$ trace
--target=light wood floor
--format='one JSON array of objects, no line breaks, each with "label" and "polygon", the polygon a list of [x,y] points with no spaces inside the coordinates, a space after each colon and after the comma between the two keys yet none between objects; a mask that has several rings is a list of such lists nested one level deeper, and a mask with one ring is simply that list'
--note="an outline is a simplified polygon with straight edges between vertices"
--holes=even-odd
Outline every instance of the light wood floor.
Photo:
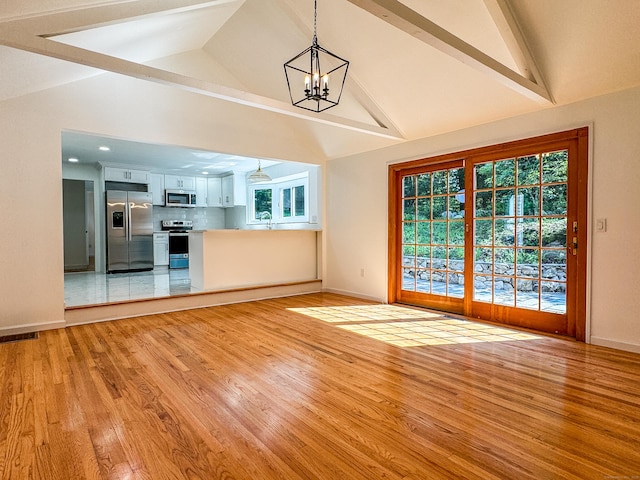
[{"label": "light wood floor", "polygon": [[[489,335],[469,343],[401,347],[364,335],[356,324],[401,324],[417,320],[375,311],[368,319],[366,302],[326,293],[115,321],[40,333],[40,339],[0,345],[0,472],[3,479],[287,479],[486,479],[637,478],[640,474],[640,356],[551,337],[491,340]],[[365,305],[354,314],[334,308],[354,305]],[[424,323],[439,319],[425,312]]]}]

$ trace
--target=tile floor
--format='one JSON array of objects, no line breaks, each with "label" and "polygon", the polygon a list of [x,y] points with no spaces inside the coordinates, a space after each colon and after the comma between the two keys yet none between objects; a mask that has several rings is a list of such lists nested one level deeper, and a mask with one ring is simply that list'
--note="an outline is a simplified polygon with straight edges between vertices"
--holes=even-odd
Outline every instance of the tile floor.
[{"label": "tile floor", "polygon": [[175,295],[192,293],[196,290],[191,287],[188,269],[169,269],[164,266],[151,271],[113,274],[108,274],[92,272],[64,273],[65,304],[67,307],[98,304],[139,299],[163,297]]}]

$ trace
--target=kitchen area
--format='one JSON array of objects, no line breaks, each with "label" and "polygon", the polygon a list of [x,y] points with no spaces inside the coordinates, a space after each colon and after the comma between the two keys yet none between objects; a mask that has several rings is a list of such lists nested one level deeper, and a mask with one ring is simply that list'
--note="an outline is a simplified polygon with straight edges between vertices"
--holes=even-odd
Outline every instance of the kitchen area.
[{"label": "kitchen area", "polygon": [[[91,185],[92,201],[82,208],[88,224],[96,229],[87,236],[93,240],[86,251],[95,255],[86,262],[94,268],[67,268],[65,254],[65,304],[68,308],[192,294],[206,290],[201,283],[192,281],[192,255],[189,245],[196,232],[235,230],[319,230],[318,187],[319,167],[291,162],[280,162],[241,158],[204,152],[190,151],[191,156],[207,157],[192,174],[174,174],[175,170],[187,171],[193,159],[180,160],[180,156],[165,152],[175,160],[158,160],[158,149],[148,145],[142,155],[138,144],[132,149],[122,140],[116,141],[96,137],[83,153],[92,153],[90,161],[79,161],[81,155],[63,151],[63,182],[78,180]],[[271,188],[275,198],[278,182],[285,186],[291,184],[291,178],[306,178],[306,221],[293,221],[290,212],[283,215],[279,224],[277,211],[270,212],[266,219],[263,211],[255,212],[254,190]],[[248,178],[261,162],[272,175],[269,182],[262,182],[256,186]],[[63,205],[63,217],[77,219],[83,215],[71,212],[79,208],[78,201]],[[121,163],[121,157],[108,157],[112,150],[126,151],[135,162],[128,165]],[[200,255],[196,270],[201,272],[203,259]],[[215,256],[225,257],[225,250],[219,250]],[[214,163],[214,155],[224,160]],[[276,198],[271,208],[278,209]],[[252,284],[251,275],[244,282]],[[65,245],[67,241],[67,231],[65,227]],[[256,248],[262,240],[256,240]]]}]

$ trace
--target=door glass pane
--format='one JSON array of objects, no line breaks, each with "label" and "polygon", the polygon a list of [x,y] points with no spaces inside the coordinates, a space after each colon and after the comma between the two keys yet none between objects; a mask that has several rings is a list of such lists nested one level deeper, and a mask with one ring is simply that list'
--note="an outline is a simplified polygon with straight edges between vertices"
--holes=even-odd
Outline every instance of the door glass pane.
[{"label": "door glass pane", "polygon": [[479,192],[475,194],[475,217],[493,217],[493,192],[488,191],[486,192]]},{"label": "door glass pane", "polygon": [[542,188],[543,194],[543,215],[566,215],[567,211],[567,184],[558,184],[560,185],[545,186]]},{"label": "door glass pane", "polygon": [[484,163],[474,166],[474,176],[476,184],[473,227],[474,253],[474,301],[491,302],[496,304],[555,313],[566,313],[567,179],[568,152],[564,150]]},{"label": "door glass pane", "polygon": [[448,175],[446,170],[439,171],[435,172],[432,174],[433,179],[432,192],[435,196],[435,194],[443,194],[447,193],[447,179]]},{"label": "door glass pane", "polygon": [[437,221],[439,222],[434,221],[432,224],[433,228],[433,244],[440,245],[447,245],[447,223],[449,222],[443,221]]},{"label": "door glass pane", "polygon": [[542,247],[566,247],[566,217],[562,217],[558,218],[542,218]]},{"label": "door glass pane", "polygon": [[515,219],[496,219],[495,224],[494,245],[503,246],[513,246],[515,239]]},{"label": "door glass pane", "polygon": [[448,221],[449,230],[448,243],[449,245],[462,246],[464,245],[464,221]]},{"label": "door glass pane", "polygon": [[518,185],[532,185],[540,183],[540,167],[539,158],[536,154],[532,156],[522,157],[518,158]]},{"label": "door glass pane", "polygon": [[446,218],[447,212],[446,197],[441,196],[433,198],[432,203],[432,218],[435,220]]},{"label": "door glass pane", "polygon": [[454,194],[458,193],[464,189],[464,168],[453,169],[449,170],[449,177],[448,192]]},{"label": "door glass pane", "polygon": [[416,244],[427,245],[431,244],[431,222],[418,222],[417,225],[417,239]]},{"label": "door glass pane", "polygon": [[543,170],[543,183],[567,182],[568,151],[564,150],[562,151],[546,153],[542,154]]},{"label": "door glass pane", "polygon": [[510,159],[506,160],[498,161],[495,164],[495,187],[506,187],[515,185],[515,159]]},{"label": "door glass pane", "polygon": [[419,198],[417,202],[417,216],[418,220],[429,220],[431,217],[431,198]]},{"label": "door glass pane", "polygon": [[431,173],[426,173],[417,176],[417,196],[426,196],[431,194]]},{"label": "door glass pane", "polygon": [[415,186],[416,180],[414,176],[408,176],[403,178],[403,197],[411,197],[415,196]]},{"label": "door glass pane", "polygon": [[475,187],[476,190],[488,189],[493,187],[493,162],[476,165],[474,169]]},{"label": "door glass pane", "polygon": [[540,209],[539,210],[540,194],[540,187],[533,187],[521,188],[517,189],[517,212],[518,216],[534,216],[539,215]]},{"label": "door glass pane", "polygon": [[406,220],[415,220],[416,200],[414,199],[409,199],[403,201],[403,219]]},{"label": "door glass pane", "polygon": [[516,237],[517,246],[524,246],[539,247],[539,226],[540,222],[538,218],[517,218]]},{"label": "door glass pane", "polygon": [[515,189],[510,189],[506,190],[497,190],[495,194],[495,216],[515,216],[516,201],[515,200]]},{"label": "door glass pane", "polygon": [[464,211],[464,168],[454,168],[404,177],[403,182],[404,197],[403,202],[403,274],[402,289],[422,293],[445,295],[462,298],[464,294],[464,240],[465,234]]},{"label": "door glass pane", "polygon": [[477,245],[491,246],[493,243],[493,229],[492,231],[493,224],[493,220],[475,220],[474,227],[474,244]]}]

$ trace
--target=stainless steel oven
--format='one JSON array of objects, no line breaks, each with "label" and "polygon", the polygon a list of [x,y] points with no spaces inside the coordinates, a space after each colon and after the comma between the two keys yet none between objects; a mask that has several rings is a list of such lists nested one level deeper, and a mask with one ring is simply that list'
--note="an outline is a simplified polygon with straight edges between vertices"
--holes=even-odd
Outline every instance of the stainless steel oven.
[{"label": "stainless steel oven", "polygon": [[170,220],[163,220],[161,229],[169,232],[169,268],[173,269],[189,267],[189,232],[192,228],[192,221]]}]

